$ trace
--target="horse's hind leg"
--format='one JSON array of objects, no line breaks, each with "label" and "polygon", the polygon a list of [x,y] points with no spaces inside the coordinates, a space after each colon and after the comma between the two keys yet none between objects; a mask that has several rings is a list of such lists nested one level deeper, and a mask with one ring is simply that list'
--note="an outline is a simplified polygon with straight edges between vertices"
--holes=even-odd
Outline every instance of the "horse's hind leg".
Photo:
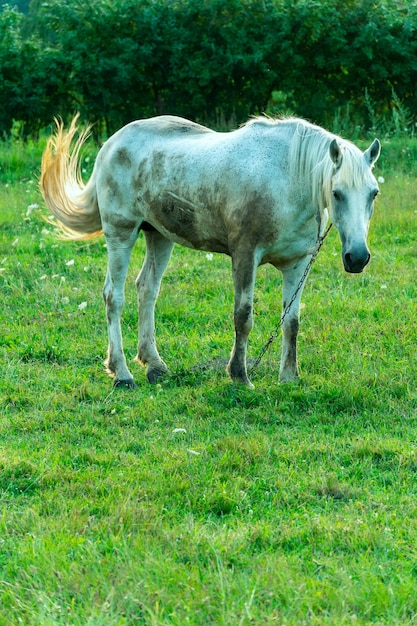
[{"label": "horse's hind leg", "polygon": [[168,372],[167,366],[159,355],[156,346],[154,313],[155,305],[159,292],[162,278],[170,259],[174,244],[162,236],[159,232],[151,230],[144,230],[147,249],[144,263],[136,281],[138,295],[139,315],[139,336],[138,353],[136,359],[142,364],[147,366],[147,377],[150,383],[155,383]]},{"label": "horse's hind leg", "polygon": [[137,238],[137,228],[124,238],[106,236],[108,256],[108,265],[106,278],[103,291],[103,295],[106,307],[109,340],[108,355],[105,363],[108,372],[114,376],[114,385],[124,387],[131,388],[135,386],[132,375],[127,366],[123,348],[121,328],[121,316],[124,303],[124,288],[128,266],[133,246]]}]

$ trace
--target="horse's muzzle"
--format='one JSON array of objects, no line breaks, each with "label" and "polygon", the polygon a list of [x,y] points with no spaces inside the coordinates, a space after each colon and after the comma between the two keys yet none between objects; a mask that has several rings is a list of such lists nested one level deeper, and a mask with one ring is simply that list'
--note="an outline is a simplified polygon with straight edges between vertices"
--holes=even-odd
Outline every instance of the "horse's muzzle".
[{"label": "horse's muzzle", "polygon": [[370,260],[370,256],[369,250],[365,249],[361,253],[347,252],[343,254],[343,262],[345,271],[351,273],[358,273],[362,272]]}]

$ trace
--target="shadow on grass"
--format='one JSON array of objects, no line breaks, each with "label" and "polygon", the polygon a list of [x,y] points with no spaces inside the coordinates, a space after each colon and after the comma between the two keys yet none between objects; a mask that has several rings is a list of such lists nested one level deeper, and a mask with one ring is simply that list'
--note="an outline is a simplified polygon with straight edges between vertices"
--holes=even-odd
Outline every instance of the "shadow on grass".
[{"label": "shadow on grass", "polygon": [[[273,361],[265,362],[250,375],[256,389],[251,389],[240,384],[231,382],[226,371],[227,359],[218,358],[198,364],[187,370],[179,370],[171,375],[169,385],[189,388],[210,387],[204,393],[208,400],[227,409],[233,406],[274,408],[274,412],[300,415],[321,412],[332,416],[348,413],[362,414],[376,407],[379,402],[377,390],[364,386],[344,387],[328,381],[322,381],[318,384],[311,384],[309,380],[303,379],[296,383],[280,383],[278,379],[279,362]],[[254,361],[248,360],[248,371],[253,365]],[[271,373],[273,373],[273,380],[271,385]]]},{"label": "shadow on grass", "polygon": [[[198,386],[209,380],[225,380],[233,385],[226,370],[229,359],[219,357],[193,365],[189,370],[184,369],[178,370],[171,375],[171,380],[177,384],[183,386]],[[248,359],[247,366],[249,377],[251,378],[253,374],[251,370],[255,363],[255,359]],[[269,369],[276,369],[278,378],[279,362],[274,362]],[[235,386],[239,387],[238,382]]]}]

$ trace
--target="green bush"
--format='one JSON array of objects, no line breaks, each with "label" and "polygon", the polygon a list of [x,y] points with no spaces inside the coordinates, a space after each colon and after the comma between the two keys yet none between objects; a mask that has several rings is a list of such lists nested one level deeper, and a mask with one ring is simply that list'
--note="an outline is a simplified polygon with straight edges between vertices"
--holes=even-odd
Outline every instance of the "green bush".
[{"label": "green bush", "polygon": [[[0,133],[9,133],[15,119],[22,123],[23,135],[35,134],[56,115],[70,116],[79,109],[83,118],[96,123],[95,133],[109,134],[132,119],[165,113],[178,114],[220,127],[243,122],[252,114],[267,111],[272,114],[291,111],[328,127],[333,123],[362,130],[375,128],[375,119],[395,122],[388,134],[398,131],[412,133],[413,124],[403,125],[403,111],[416,111],[417,57],[417,4],[394,0],[328,0],[324,4],[311,0],[122,0],[93,0],[87,3],[80,0],[31,0],[27,15],[5,5],[0,15]],[[396,122],[392,113],[401,112]]]}]

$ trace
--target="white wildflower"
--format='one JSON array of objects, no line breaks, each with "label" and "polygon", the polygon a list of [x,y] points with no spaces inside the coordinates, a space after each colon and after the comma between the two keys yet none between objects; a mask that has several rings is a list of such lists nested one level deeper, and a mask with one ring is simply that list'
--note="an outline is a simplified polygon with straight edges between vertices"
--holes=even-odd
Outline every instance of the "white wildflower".
[{"label": "white wildflower", "polygon": [[185,434],[187,432],[185,428],[174,428],[172,432],[175,433],[183,433]]},{"label": "white wildflower", "polygon": [[385,180],[383,176],[379,176],[378,179],[378,183],[382,183],[381,184],[385,182]]},{"label": "white wildflower", "polygon": [[39,205],[36,203],[32,203],[27,207],[26,216],[28,216],[33,212],[31,211],[35,210],[39,208]]},{"label": "white wildflower", "polygon": [[87,305],[87,303],[88,302],[84,301],[82,302],[78,305],[78,309],[81,311],[85,309],[86,309]]},{"label": "white wildflower", "polygon": [[61,302],[64,306],[65,305],[69,304],[69,297],[63,297],[61,298]]},{"label": "white wildflower", "polygon": [[64,264],[67,266],[71,266],[74,265],[75,261],[72,259],[68,261]]},{"label": "white wildflower", "polygon": [[210,261],[213,260],[214,256],[212,253],[207,253],[206,255],[206,259]]}]

